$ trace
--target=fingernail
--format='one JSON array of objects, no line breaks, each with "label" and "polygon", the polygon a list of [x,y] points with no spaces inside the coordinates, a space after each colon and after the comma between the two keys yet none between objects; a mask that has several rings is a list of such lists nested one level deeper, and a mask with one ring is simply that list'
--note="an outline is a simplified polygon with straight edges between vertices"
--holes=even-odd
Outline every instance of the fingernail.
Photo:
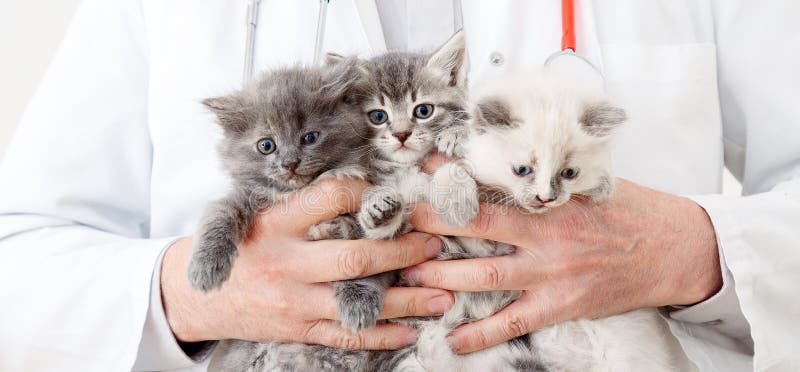
[{"label": "fingernail", "polygon": [[458,354],[459,354],[460,350],[460,348],[456,343],[455,337],[451,336],[446,336],[446,341],[450,348],[453,353]]},{"label": "fingernail", "polygon": [[430,300],[427,305],[429,311],[433,314],[442,314],[449,309],[453,305],[453,301],[450,295],[441,295],[436,297],[435,297]]},{"label": "fingernail", "polygon": [[406,284],[413,286],[418,285],[419,281],[420,274],[418,268],[412,267],[402,271],[401,276]]},{"label": "fingernail", "polygon": [[437,237],[432,237],[426,241],[425,246],[425,251],[426,257],[430,258],[434,258],[438,256],[441,250],[442,246],[442,241]]}]

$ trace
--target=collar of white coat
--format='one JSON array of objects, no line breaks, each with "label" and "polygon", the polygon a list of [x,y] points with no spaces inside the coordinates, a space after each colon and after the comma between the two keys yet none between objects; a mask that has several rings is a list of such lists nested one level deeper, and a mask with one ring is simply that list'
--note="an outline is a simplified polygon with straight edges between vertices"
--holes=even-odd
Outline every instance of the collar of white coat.
[{"label": "collar of white coat", "polygon": [[362,32],[364,32],[364,36],[368,43],[373,54],[385,53],[387,48],[381,22],[376,3],[376,0],[354,0],[357,16],[362,26]]},{"label": "collar of white coat", "polygon": [[[576,33],[578,53],[591,63],[602,73],[603,71],[602,54],[593,4],[591,0],[577,0],[575,4],[575,11]],[[382,25],[375,0],[353,0],[361,28],[373,54],[383,53],[387,51],[386,43]],[[473,5],[480,6],[485,3],[467,3]],[[453,3],[461,7],[461,0]],[[485,2],[487,6],[489,2]],[[461,13],[459,8],[458,13]]]}]

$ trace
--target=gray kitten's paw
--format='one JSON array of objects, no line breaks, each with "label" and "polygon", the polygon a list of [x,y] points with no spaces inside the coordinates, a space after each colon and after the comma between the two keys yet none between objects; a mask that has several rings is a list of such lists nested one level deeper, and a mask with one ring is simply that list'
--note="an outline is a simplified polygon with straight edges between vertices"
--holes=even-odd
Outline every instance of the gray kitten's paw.
[{"label": "gray kitten's paw", "polygon": [[347,215],[345,216],[339,216],[331,220],[327,221],[311,226],[305,237],[311,241],[315,241],[329,239],[358,239],[360,230],[356,219],[352,216]]},{"label": "gray kitten's paw", "polygon": [[435,141],[437,147],[437,151],[451,157],[463,157],[464,153],[462,144],[468,134],[465,126],[455,126],[446,129],[439,133],[436,138]]},{"label": "gray kitten's paw", "polygon": [[394,188],[377,186],[367,190],[364,194],[361,207],[358,216],[358,221],[364,233],[365,237],[372,239],[381,239],[394,237],[403,230],[404,214],[404,205],[402,197]]},{"label": "gray kitten's paw", "polygon": [[[190,260],[188,271],[188,278],[190,283],[193,288],[205,292],[220,287],[224,281],[228,279],[230,275],[236,250],[236,246],[231,241],[225,240],[202,239],[201,237],[197,242]],[[232,252],[235,254],[228,254]]]},{"label": "gray kitten's paw", "polygon": [[430,201],[433,209],[445,222],[454,227],[465,227],[478,215],[479,203],[477,184],[464,166],[454,163],[449,163],[438,169],[432,176]]},{"label": "gray kitten's paw", "polygon": [[383,294],[382,288],[358,280],[354,281],[340,282],[336,289],[337,311],[341,324],[345,328],[350,330],[355,333],[363,329],[374,327],[378,319],[380,313]]},{"label": "gray kitten's paw", "polygon": [[317,178],[318,180],[331,179],[341,180],[347,178],[366,180],[368,176],[367,171],[363,167],[355,166],[348,166],[327,171],[322,174]]}]

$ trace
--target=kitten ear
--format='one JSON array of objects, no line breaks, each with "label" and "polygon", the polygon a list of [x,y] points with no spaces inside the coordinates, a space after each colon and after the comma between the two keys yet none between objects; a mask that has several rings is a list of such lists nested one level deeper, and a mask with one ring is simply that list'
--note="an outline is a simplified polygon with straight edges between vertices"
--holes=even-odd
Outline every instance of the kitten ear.
[{"label": "kitten ear", "polygon": [[240,133],[245,131],[248,125],[248,118],[246,114],[246,104],[243,98],[238,93],[224,96],[208,98],[203,100],[202,104],[217,116],[218,122],[225,130]]},{"label": "kitten ear", "polygon": [[324,75],[326,82],[319,92],[327,102],[335,103],[343,99],[347,100],[351,98],[365,82],[366,70],[362,61],[355,57],[344,57],[336,55],[342,58],[334,63],[327,63],[325,67],[326,70]]},{"label": "kitten ear", "polygon": [[615,106],[607,102],[599,102],[587,106],[581,116],[580,121],[585,131],[591,135],[601,137],[608,135],[619,125],[623,123],[627,120],[627,114],[623,109]]},{"label": "kitten ear", "polygon": [[478,128],[485,129],[490,127],[501,128],[512,128],[518,124],[512,117],[510,106],[505,102],[499,98],[495,97],[487,97],[480,100],[475,106],[475,123]]},{"label": "kitten ear", "polygon": [[449,79],[449,85],[464,88],[466,85],[466,51],[465,36],[463,31],[458,31],[436,51],[429,57],[426,66],[440,72]]}]

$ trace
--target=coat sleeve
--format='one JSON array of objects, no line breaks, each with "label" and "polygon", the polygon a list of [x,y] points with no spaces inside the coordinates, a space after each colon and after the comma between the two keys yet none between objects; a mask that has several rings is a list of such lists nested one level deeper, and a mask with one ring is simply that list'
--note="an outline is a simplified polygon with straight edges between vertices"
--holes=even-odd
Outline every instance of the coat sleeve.
[{"label": "coat sleeve", "polygon": [[[150,308],[154,274],[160,254],[175,237],[149,237],[151,146],[147,122],[148,65],[147,37],[140,2],[133,0],[87,0],[81,5],[52,64],[24,116],[0,169],[0,291],[4,298],[0,313],[0,370],[57,370],[112,371],[131,370],[139,359],[155,359],[139,352],[141,344],[155,344],[159,341],[143,339]],[[168,369],[192,364],[173,340],[169,340],[176,363],[164,365],[148,364],[151,369]]]},{"label": "coat sleeve", "polygon": [[800,3],[793,1],[774,1],[767,6],[745,1],[716,0],[712,1],[717,45],[719,90],[724,130],[726,166],[742,181],[744,197],[704,196],[693,197],[709,214],[716,232],[721,253],[725,283],[721,292],[707,301],[671,314],[674,319],[703,324],[739,340],[753,351],[753,366],[755,370],[800,370],[800,340],[797,336],[800,316],[800,192],[800,106],[796,100],[800,77],[796,70],[800,63],[800,26],[794,16],[800,13]]}]

